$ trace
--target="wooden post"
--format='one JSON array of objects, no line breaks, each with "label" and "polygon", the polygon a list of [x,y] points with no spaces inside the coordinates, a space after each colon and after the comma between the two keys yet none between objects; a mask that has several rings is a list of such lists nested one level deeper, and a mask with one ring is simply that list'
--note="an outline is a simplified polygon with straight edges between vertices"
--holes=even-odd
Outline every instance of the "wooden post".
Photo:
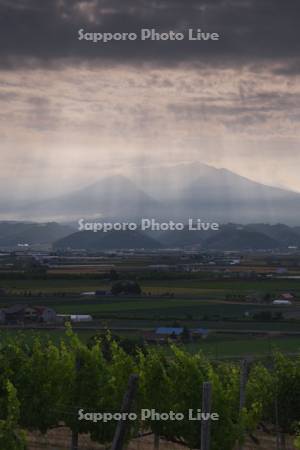
[{"label": "wooden post", "polygon": [[160,435],[158,433],[154,433],[154,448],[155,450],[159,450],[160,444]]},{"label": "wooden post", "polygon": [[[202,413],[205,414],[210,414],[211,412],[212,398],[212,384],[209,382],[205,382],[203,383],[202,394]],[[201,450],[210,450],[210,419],[206,420],[202,419],[201,424]]]},{"label": "wooden post", "polygon": [[[71,450],[78,450],[78,448],[79,434],[77,430],[72,430],[71,443]],[[77,390],[78,377],[78,373],[80,369],[81,365],[81,360],[79,356],[80,355],[76,355],[75,367],[76,375],[76,388]]]},{"label": "wooden post", "polygon": [[277,450],[286,450],[286,437],[285,435],[280,428],[279,421],[279,412],[278,399],[276,395],[275,404],[275,411],[276,431],[276,446]]},{"label": "wooden post", "polygon": [[276,450],[280,450],[281,442],[280,444],[280,439],[279,422],[278,406],[278,402],[277,397],[276,395],[275,404],[275,413],[276,431]]},{"label": "wooden post", "polygon": [[281,433],[280,436],[280,442],[281,450],[286,450],[286,437],[285,433]]},{"label": "wooden post", "polygon": [[[240,366],[240,389],[239,410],[241,415],[243,409],[245,405],[246,392],[246,388],[248,376],[248,361],[246,360],[242,360]],[[242,444],[244,443],[240,443],[239,446],[239,450],[243,450],[244,445]]]},{"label": "wooden post", "polygon": [[245,405],[246,388],[248,375],[248,362],[247,360],[243,360],[241,361],[240,374],[240,399],[239,408],[240,412],[241,412]]},{"label": "wooden post", "polygon": [[[121,413],[130,413],[132,405],[137,389],[138,381],[138,375],[132,374],[129,379],[128,386],[127,390],[123,398]],[[122,450],[124,442],[126,436],[128,421],[120,420],[117,425],[117,426],[113,440],[111,450]]]},{"label": "wooden post", "polygon": [[72,430],[71,447],[72,450],[78,450],[78,432],[73,430]]}]

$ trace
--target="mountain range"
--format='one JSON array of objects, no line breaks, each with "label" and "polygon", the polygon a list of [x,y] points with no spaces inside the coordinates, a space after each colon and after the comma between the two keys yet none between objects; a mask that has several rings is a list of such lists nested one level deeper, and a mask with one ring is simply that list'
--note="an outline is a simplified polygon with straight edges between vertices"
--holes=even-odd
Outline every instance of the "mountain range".
[{"label": "mountain range", "polygon": [[85,217],[93,218],[94,217],[138,217],[149,212],[154,212],[160,208],[160,203],[135,185],[132,181],[121,175],[119,176],[113,176],[101,179],[97,182],[83,188],[56,198],[45,200],[41,202],[37,202],[24,206],[23,213],[35,218],[38,217],[45,217],[48,219],[65,220],[78,220]]},{"label": "mountain range", "polygon": [[[203,250],[216,250],[220,251],[233,250],[271,250],[275,249],[286,248],[286,238],[276,240],[268,235],[267,228],[264,233],[256,231],[249,226],[245,227],[238,225],[230,224],[221,226],[220,231],[191,231],[187,229],[180,231],[173,231],[163,232],[153,237],[152,233],[137,231],[125,231],[101,233],[101,232],[86,231],[76,232],[55,242],[54,249],[65,250],[77,250],[81,249],[99,251],[126,249],[196,248]],[[294,245],[300,244],[300,234],[293,241]]]},{"label": "mountain range", "polygon": [[[94,218],[126,219],[137,220],[143,217],[154,217],[159,220],[172,219],[186,222],[189,217],[199,218],[205,221],[216,221],[220,223],[234,222],[239,223],[276,223],[281,222],[290,225],[298,225],[300,221],[300,193],[265,185],[248,179],[226,169],[219,169],[202,164],[182,165],[148,169],[138,169],[127,177],[119,175],[103,178],[89,185],[67,194],[40,202],[29,203],[15,209],[11,207],[9,212],[13,218],[35,221],[77,221],[81,218],[89,219]],[[4,211],[4,205],[0,206],[0,212]]]},{"label": "mountain range", "polygon": [[191,231],[187,227],[180,231],[148,232],[138,230],[132,231],[113,231],[109,232],[77,231],[74,227],[53,222],[49,223],[0,222],[0,248],[16,248],[21,245],[32,247],[36,245],[43,245],[52,246],[54,250],[83,249],[90,251],[103,251],[121,249],[154,249],[197,248],[201,250],[215,250],[219,251],[234,250],[286,250],[291,247],[300,249],[300,227],[292,227],[282,224],[273,225],[262,223],[242,225],[233,223],[221,225],[219,231]]}]

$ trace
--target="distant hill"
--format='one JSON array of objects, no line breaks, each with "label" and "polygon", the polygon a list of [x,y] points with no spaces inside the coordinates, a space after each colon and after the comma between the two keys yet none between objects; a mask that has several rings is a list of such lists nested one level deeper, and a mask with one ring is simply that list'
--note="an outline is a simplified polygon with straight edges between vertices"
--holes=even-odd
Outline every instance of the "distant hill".
[{"label": "distant hill", "polygon": [[210,236],[214,235],[215,231],[190,231],[186,228],[182,230],[170,231],[161,232],[157,237],[157,240],[162,243],[165,247],[170,248],[176,248],[192,246],[203,246],[203,244]]},{"label": "distant hill", "polygon": [[[218,250],[222,251],[229,250],[260,250],[282,248],[287,246],[282,237],[281,241],[255,229],[251,229],[252,225],[245,225],[228,224],[221,226],[219,231],[190,231],[187,229],[180,231],[172,231],[161,233],[159,237],[160,242],[167,248],[198,247],[207,250]],[[291,228],[287,227],[287,235],[290,231],[292,232]]]},{"label": "distant hill", "polygon": [[300,236],[300,226],[295,226],[294,225],[293,230],[296,234]]},{"label": "distant hill", "polygon": [[36,203],[29,205],[26,209],[28,215],[35,216],[59,217],[63,219],[76,220],[86,217],[90,218],[97,217],[110,217],[121,218],[119,217],[137,218],[151,213],[159,209],[159,202],[139,188],[130,180],[120,175],[104,178],[95,183],[66,195]]},{"label": "distant hill", "polygon": [[112,231],[107,233],[87,231],[76,231],[73,227],[52,222],[46,223],[12,222],[0,222],[0,247],[15,247],[21,244],[35,245],[40,244],[53,245],[55,249],[82,249],[98,251],[120,249],[150,249],[196,247],[205,250],[257,250],[286,249],[291,246],[300,247],[300,227],[292,227],[282,224],[271,225],[263,223],[249,224],[232,224],[221,225],[219,231],[190,231],[186,228],[181,231],[149,232],[133,231]]},{"label": "distant hill", "polygon": [[300,232],[297,231],[297,228],[293,228],[283,224],[270,225],[268,224],[251,224],[246,226],[245,225],[245,229],[262,233],[267,236],[271,238],[276,240],[279,244],[279,245],[283,247],[294,246],[300,247]]},{"label": "distant hill", "polygon": [[[274,237],[269,236],[263,232],[264,226],[261,231],[256,231],[257,225],[245,225],[228,224],[222,225],[220,231],[190,231],[187,229],[180,231],[171,231],[161,233],[154,238],[151,234],[138,231],[114,231],[106,233],[87,231],[76,232],[54,243],[54,249],[82,249],[100,251],[120,249],[145,249],[172,248],[197,247],[206,250],[214,250],[221,251],[234,250],[238,251],[253,250],[264,250],[285,249],[292,243],[288,238],[290,231],[292,236],[294,233],[292,228],[283,226],[282,228],[275,226],[273,231]],[[279,233],[280,230],[286,233],[287,239],[284,239],[284,235]],[[280,239],[275,238],[276,231]],[[269,231],[269,226],[266,226],[266,230]]]},{"label": "distant hill", "polygon": [[42,244],[46,244],[50,245],[54,242],[68,235],[74,231],[70,226],[62,225],[54,222],[48,223],[36,223],[14,222],[0,222],[0,247],[13,247],[19,244],[27,244],[31,245]]},{"label": "distant hill", "polygon": [[203,248],[212,250],[227,251],[231,251],[238,250],[242,251],[249,250],[269,250],[279,248],[280,244],[276,240],[269,237],[261,233],[254,231],[248,231],[248,230],[231,227],[224,227],[222,230],[215,232],[215,234],[209,237],[203,244]]},{"label": "distant hill", "polygon": [[123,249],[158,249],[162,247],[162,244],[154,239],[138,231],[113,231],[105,233],[89,231],[79,231],[54,243],[54,249],[82,249],[96,251],[101,251]]}]

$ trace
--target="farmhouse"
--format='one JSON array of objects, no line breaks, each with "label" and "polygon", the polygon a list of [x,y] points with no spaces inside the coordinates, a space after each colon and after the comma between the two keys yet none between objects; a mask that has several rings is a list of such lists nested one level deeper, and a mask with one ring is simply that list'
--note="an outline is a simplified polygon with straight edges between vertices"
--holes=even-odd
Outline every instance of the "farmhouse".
[{"label": "farmhouse", "polygon": [[2,319],[3,323],[12,324],[16,324],[23,323],[25,318],[25,311],[27,306],[25,305],[13,305],[13,306],[6,308],[2,309],[1,312]]},{"label": "farmhouse", "polygon": [[26,307],[25,310],[25,320],[28,321],[32,321],[36,320],[37,316],[36,308],[30,307]]},{"label": "farmhouse", "polygon": [[51,308],[46,307],[42,306],[38,306],[34,309],[36,310],[37,320],[40,322],[45,322],[47,323],[52,322],[56,322],[57,320],[57,315],[55,311]]},{"label": "farmhouse", "polygon": [[91,322],[93,319],[91,315],[72,315],[70,316],[71,322]]},{"label": "farmhouse", "polygon": [[281,299],[290,301],[294,300],[294,295],[288,292],[286,293],[282,293],[280,297]]},{"label": "farmhouse", "polygon": [[191,342],[198,339],[205,339],[208,335],[208,330],[203,328],[189,329],[181,327],[160,327],[153,331],[148,331],[144,333],[144,339],[148,342],[165,343],[169,340]]},{"label": "farmhouse", "polygon": [[52,309],[47,307],[41,306],[32,307],[25,305],[13,305],[13,306],[1,309],[0,312],[0,323],[3,324],[13,325],[20,324],[38,322],[43,323],[56,322],[57,318],[56,312]]}]

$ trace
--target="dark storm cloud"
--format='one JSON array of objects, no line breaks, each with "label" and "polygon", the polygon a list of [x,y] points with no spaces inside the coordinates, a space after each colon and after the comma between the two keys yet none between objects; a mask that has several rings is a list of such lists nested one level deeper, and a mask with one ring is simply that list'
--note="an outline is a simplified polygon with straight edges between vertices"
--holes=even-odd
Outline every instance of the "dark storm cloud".
[{"label": "dark storm cloud", "polygon": [[14,100],[18,97],[16,93],[12,92],[0,92],[0,101],[9,101]]},{"label": "dark storm cloud", "polygon": [[[135,62],[152,61],[162,65],[180,62],[234,64],[244,62],[257,64],[261,61],[270,61],[280,64],[274,70],[283,75],[298,73],[300,69],[299,59],[300,49],[300,2],[296,0],[178,0],[41,0],[0,0],[0,59],[2,68],[38,61],[45,64],[68,58],[85,61],[97,59],[101,62],[110,60],[114,62]],[[83,28],[88,31],[111,32],[138,32],[142,27],[149,28],[155,27],[158,31],[181,30],[188,28],[201,28],[208,31],[221,33],[221,40],[217,42],[191,42],[187,40],[180,42],[114,42],[106,45],[77,40],[78,29]]]},{"label": "dark storm cloud", "polygon": [[270,114],[274,112],[285,112],[298,114],[300,111],[300,94],[291,94],[284,92],[283,94],[272,91],[270,92],[258,92],[247,97],[247,101],[238,96],[231,96],[229,104],[224,101],[225,99],[221,97],[215,98],[210,97],[194,98],[192,103],[190,102],[171,103],[167,105],[168,111],[177,115],[178,117],[192,119],[198,119],[200,115],[213,114],[214,116],[219,115],[225,116],[232,115],[238,118],[240,114],[251,113],[257,115],[260,113]]},{"label": "dark storm cloud", "polygon": [[[276,132],[284,121],[284,125],[286,129],[294,129],[294,124],[299,121],[300,111],[300,94],[295,93],[291,94],[286,92],[280,93],[273,91],[263,92],[259,92],[249,95],[246,100],[242,97],[238,95],[231,95],[229,102],[220,97],[216,98],[194,98],[193,102],[183,101],[175,103],[168,103],[167,108],[168,112],[174,116],[177,123],[181,121],[189,123],[193,121],[198,123],[205,122],[209,123],[212,119],[232,131],[243,131],[255,127],[256,130],[261,129],[266,132],[265,124]],[[273,125],[277,122],[277,126]]]}]

